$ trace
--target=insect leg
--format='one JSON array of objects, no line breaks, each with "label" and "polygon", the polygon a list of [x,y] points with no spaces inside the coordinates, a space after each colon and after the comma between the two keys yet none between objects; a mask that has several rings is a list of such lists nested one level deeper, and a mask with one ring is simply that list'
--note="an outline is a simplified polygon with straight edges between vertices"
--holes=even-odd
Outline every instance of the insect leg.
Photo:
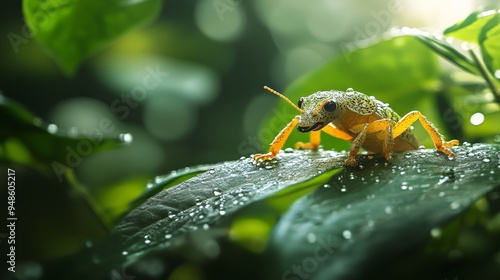
[{"label": "insect leg", "polygon": [[274,158],[278,153],[283,146],[285,142],[296,125],[298,123],[300,116],[295,116],[290,123],[287,124],[280,132],[275,138],[270,145],[271,146],[268,153],[264,154],[255,154],[253,157],[253,161],[256,162],[269,160]]},{"label": "insect leg", "polygon": [[355,158],[363,144],[366,138],[366,132],[369,125],[367,122],[359,133],[356,138],[352,141],[352,145],[350,150],[349,155],[345,162],[345,165],[349,165],[353,166],[357,163]]},{"label": "insect leg", "polygon": [[330,124],[324,127],[321,131],[322,131],[336,138],[342,139],[343,140],[352,141],[354,137],[347,133],[341,130],[331,123]]},{"label": "insect leg", "polygon": [[430,136],[437,150],[445,154],[454,158],[455,156],[453,152],[449,149],[455,145],[459,145],[459,140],[444,141],[443,137],[431,123],[418,111],[412,111],[407,114],[400,119],[396,124],[393,129],[393,138],[395,138],[402,134],[408,128],[418,119],[422,125],[427,132]]},{"label": "insect leg", "polygon": [[[390,119],[381,119],[371,122],[366,130],[366,134],[378,133],[376,138],[383,140],[382,149],[382,154],[390,163],[392,160],[390,153],[392,152],[394,144],[393,131],[393,127],[395,123]],[[360,125],[353,127],[356,128],[360,126]]]},{"label": "insect leg", "polygon": [[320,131],[311,131],[310,134],[310,142],[306,143],[300,142],[295,143],[294,147],[297,149],[301,148],[302,149],[317,149],[320,143],[321,138],[320,137]]}]

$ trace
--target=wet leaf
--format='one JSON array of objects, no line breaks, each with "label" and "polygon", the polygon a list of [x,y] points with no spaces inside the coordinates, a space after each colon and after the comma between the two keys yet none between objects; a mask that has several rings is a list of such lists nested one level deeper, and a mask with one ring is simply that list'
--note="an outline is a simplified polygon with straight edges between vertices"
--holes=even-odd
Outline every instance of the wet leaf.
[{"label": "wet leaf", "polygon": [[280,278],[287,279],[310,277],[316,279],[365,279],[372,275],[378,264],[394,259],[416,245],[421,244],[430,238],[432,230],[440,227],[464,211],[477,200],[500,185],[500,146],[484,145],[475,145],[471,147],[458,147],[454,149],[458,159],[451,161],[432,150],[419,150],[396,155],[392,165],[385,166],[382,162],[375,160],[362,160],[363,168],[346,169],[330,181],[331,188],[319,188],[297,201],[275,228],[271,238],[272,245],[270,250],[278,252],[281,265]]},{"label": "wet leaf", "polygon": [[196,175],[216,168],[222,164],[203,164],[172,171],[164,175],[158,176],[154,178],[152,182],[148,183],[148,184],[144,192],[131,203],[133,206],[137,207],[149,198],[162,190],[167,189],[184,181]]},{"label": "wet leaf", "polygon": [[[291,203],[289,197],[295,198],[305,189],[310,190],[321,185],[333,175],[335,170],[341,167],[346,154],[331,151],[313,152],[296,151],[288,153],[280,153],[277,158],[277,162],[265,164],[259,167],[254,165],[250,158],[220,164],[212,169],[156,194],[122,220],[113,233],[101,243],[104,243],[89,254],[99,260],[97,269],[94,262],[92,273],[107,273],[110,269],[133,263],[149,254],[160,251],[176,251],[182,246],[190,246],[195,252],[197,244],[192,244],[192,237],[209,239],[215,236],[227,236],[227,231],[217,230],[214,226],[232,218],[238,211],[269,199],[272,207],[277,209]],[[318,180],[323,175],[326,179]]]},{"label": "wet leaf", "polygon": [[143,0],[135,1],[119,0],[107,1],[91,0],[83,1],[71,0],[62,2],[54,0],[45,1],[27,0],[23,2],[23,12],[27,23],[33,35],[56,59],[65,73],[72,74],[83,59],[133,28],[153,20],[159,12],[161,7],[161,0]]}]

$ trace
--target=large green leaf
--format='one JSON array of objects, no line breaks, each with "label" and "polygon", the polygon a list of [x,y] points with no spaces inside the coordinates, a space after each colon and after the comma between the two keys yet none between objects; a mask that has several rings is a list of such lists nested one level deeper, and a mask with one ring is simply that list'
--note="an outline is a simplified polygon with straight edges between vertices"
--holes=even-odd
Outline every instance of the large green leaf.
[{"label": "large green leaf", "polygon": [[[271,254],[278,253],[277,262],[283,270],[277,273],[284,273],[293,265],[300,264],[310,256],[314,256],[314,250],[319,246],[317,242],[334,242],[337,247],[314,273],[330,279],[332,275],[343,275],[346,271],[355,275],[358,271],[357,265],[367,269],[383,259],[378,256],[383,249],[389,259],[406,248],[426,239],[433,228],[439,227],[462,212],[477,199],[499,185],[500,173],[498,169],[500,157],[500,146],[479,145],[470,147],[456,147],[457,160],[453,161],[434,150],[419,150],[396,154],[392,164],[387,164],[384,159],[363,155],[359,157],[359,167],[345,169],[340,175],[335,175],[347,154],[321,150],[317,152],[299,151],[280,153],[275,162],[260,166],[254,166],[249,158],[225,163],[213,169],[158,193],[128,215],[101,244],[78,258],[78,272],[87,275],[85,271],[95,276],[108,274],[110,270],[131,265],[152,254],[168,253],[189,258],[197,254],[208,254],[202,245],[227,237],[227,224],[245,210],[247,218],[271,211],[262,203],[286,200],[287,196],[299,198],[280,221],[272,236]],[[406,238],[408,243],[403,246],[401,240]],[[333,174],[331,181],[324,185]],[[394,241],[397,246],[390,246]]]},{"label": "large green leaf", "polygon": [[[309,95],[317,91],[334,89],[344,91],[348,88],[352,88],[369,96],[373,95],[380,101],[389,103],[401,116],[412,110],[420,110],[439,126],[439,119],[430,115],[433,111],[428,109],[428,101],[432,96],[432,85],[438,80],[438,68],[435,55],[427,47],[411,36],[401,36],[378,42],[368,47],[349,52],[344,52],[317,70],[304,76],[292,84],[284,93],[293,102],[297,102],[300,97]],[[268,144],[273,138],[298,112],[285,102],[281,101],[261,125],[262,136],[266,131],[267,139],[260,139]],[[349,148],[349,143],[325,136],[321,143],[327,148],[333,148],[340,150]],[[295,142],[307,140],[306,136],[294,131],[285,146],[291,147]]]},{"label": "large green leaf", "polygon": [[60,1],[54,0],[41,1],[37,0],[24,0],[23,5],[23,10],[26,21],[32,33],[35,37],[56,59],[66,73],[71,74],[82,60],[94,52],[131,29],[152,20],[159,13],[161,6],[161,0],[141,0],[137,1],[117,0],[104,1],[94,0],[79,1],[75,0]]},{"label": "large green leaf", "polygon": [[320,188],[297,201],[292,208],[280,221],[272,235],[272,250],[278,252],[281,265],[280,279],[366,279],[373,275],[379,265],[396,258],[418,244],[422,245],[431,235],[431,231],[439,228],[464,211],[478,199],[500,185],[500,146],[475,145],[469,148],[465,147],[454,148],[458,158],[453,162],[433,151],[427,150],[413,151],[397,155],[392,165],[387,166],[378,161],[362,161],[363,168],[345,169],[344,172],[330,181],[331,188]]},{"label": "large green leaf", "polygon": [[[191,244],[189,239],[192,235],[208,239],[216,237],[227,236],[227,231],[218,229],[217,226],[236,217],[238,212],[247,208],[256,209],[255,205],[271,198],[272,207],[280,208],[284,204],[289,204],[286,198],[299,196],[306,189],[310,190],[323,184],[342,166],[344,155],[332,151],[312,152],[295,151],[280,154],[277,162],[255,166],[249,158],[217,165],[213,169],[160,192],[146,201],[143,205],[137,208],[124,218],[109,237],[102,241],[102,245],[81,257],[78,261],[80,269],[87,270],[88,266],[81,266],[81,263],[90,262],[89,258],[99,261],[89,264],[93,268],[87,272],[94,274],[107,274],[112,269],[132,264],[152,253],[162,251],[186,252],[186,246],[195,252],[198,248],[196,244]],[[170,180],[165,180],[165,185]]]}]

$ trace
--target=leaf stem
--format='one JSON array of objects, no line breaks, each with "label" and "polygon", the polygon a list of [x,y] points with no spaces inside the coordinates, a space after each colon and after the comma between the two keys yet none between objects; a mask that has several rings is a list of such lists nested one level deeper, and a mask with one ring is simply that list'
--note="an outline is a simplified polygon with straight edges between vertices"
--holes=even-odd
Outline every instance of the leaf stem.
[{"label": "leaf stem", "polygon": [[500,95],[499,95],[494,82],[491,78],[487,71],[486,71],[484,66],[479,59],[475,53],[472,49],[469,49],[468,51],[472,58],[477,68],[480,72],[481,76],[483,77],[491,91],[495,99],[496,103],[500,104]]}]

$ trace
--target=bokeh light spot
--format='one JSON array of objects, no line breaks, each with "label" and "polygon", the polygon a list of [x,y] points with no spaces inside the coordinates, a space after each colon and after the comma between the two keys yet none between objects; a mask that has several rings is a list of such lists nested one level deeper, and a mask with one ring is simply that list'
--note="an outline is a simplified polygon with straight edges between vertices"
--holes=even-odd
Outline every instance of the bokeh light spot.
[{"label": "bokeh light spot", "polygon": [[478,112],[478,113],[473,114],[470,118],[470,120],[471,124],[477,126],[483,123],[485,119],[484,115],[483,114]]},{"label": "bokeh light spot", "polygon": [[232,41],[236,39],[242,34],[246,21],[245,15],[243,12],[243,2],[239,1],[203,1],[198,1],[195,12],[195,20],[197,25],[204,35],[216,41]]}]

